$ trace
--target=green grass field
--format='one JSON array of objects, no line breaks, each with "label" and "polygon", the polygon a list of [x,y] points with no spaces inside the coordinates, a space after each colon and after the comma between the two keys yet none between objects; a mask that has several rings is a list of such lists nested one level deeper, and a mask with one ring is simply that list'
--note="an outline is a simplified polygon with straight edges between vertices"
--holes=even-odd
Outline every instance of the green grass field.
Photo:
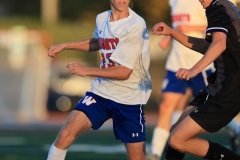
[{"label": "green grass field", "polygon": [[[58,132],[58,130],[56,129],[49,131],[42,131],[37,129],[34,131],[16,131],[18,130],[10,131],[0,131],[0,160],[41,160],[46,159],[48,150],[50,146]],[[120,141],[115,140],[114,136],[111,130],[101,130],[97,131],[89,131],[77,139],[74,143],[69,149],[65,160],[127,160],[127,157],[124,146]],[[219,132],[212,134],[205,134],[200,137],[202,137],[222,144],[227,147],[230,147],[230,136],[223,130]],[[147,129],[147,149],[150,149],[150,144],[152,133],[153,128],[149,127]],[[203,158],[195,157],[187,154],[185,160],[199,160]]]}]

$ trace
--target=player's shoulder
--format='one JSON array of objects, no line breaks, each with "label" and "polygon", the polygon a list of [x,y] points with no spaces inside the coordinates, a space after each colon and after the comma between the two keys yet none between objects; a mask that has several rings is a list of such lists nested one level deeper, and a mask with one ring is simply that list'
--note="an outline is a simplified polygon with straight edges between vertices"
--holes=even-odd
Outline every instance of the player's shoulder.
[{"label": "player's shoulder", "polygon": [[134,35],[141,34],[142,34],[142,33],[146,27],[146,25],[144,19],[132,10],[129,7],[129,15],[125,20],[120,23],[119,22],[119,26],[117,30],[116,31],[117,35],[119,35],[119,37],[122,37],[126,35],[130,36],[130,37]]},{"label": "player's shoulder", "polygon": [[218,0],[216,3],[212,4],[206,8],[206,11],[207,15],[212,16],[213,16],[224,13],[225,11],[225,5],[222,5],[222,2],[221,4]]},{"label": "player's shoulder", "polygon": [[144,24],[145,24],[145,20],[139,15],[135,12],[133,10],[129,9],[130,11],[130,15],[131,13],[132,18],[131,18],[133,23]]},{"label": "player's shoulder", "polygon": [[97,16],[97,20],[102,19],[107,17],[111,14],[111,10],[107,10],[109,11],[105,11],[103,12],[98,14]]},{"label": "player's shoulder", "polygon": [[137,30],[141,31],[146,28],[146,24],[144,19],[136,13],[133,10],[129,9],[130,12],[129,19],[124,26],[128,31],[129,32],[133,31],[137,31]]}]

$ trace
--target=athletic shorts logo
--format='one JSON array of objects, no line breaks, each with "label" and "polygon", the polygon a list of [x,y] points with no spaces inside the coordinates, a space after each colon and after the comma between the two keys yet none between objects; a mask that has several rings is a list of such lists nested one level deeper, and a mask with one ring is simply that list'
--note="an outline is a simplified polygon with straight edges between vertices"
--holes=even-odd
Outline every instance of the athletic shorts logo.
[{"label": "athletic shorts logo", "polygon": [[137,133],[132,133],[132,137],[138,137],[140,135]]},{"label": "athletic shorts logo", "polygon": [[94,99],[90,96],[85,96],[84,101],[83,99],[82,103],[88,106],[94,103],[96,103],[95,99]]},{"label": "athletic shorts logo", "polygon": [[221,159],[219,160],[223,160],[224,156],[225,155],[221,154]]},{"label": "athletic shorts logo", "polygon": [[194,112],[197,113],[198,111],[198,109],[195,109]]}]

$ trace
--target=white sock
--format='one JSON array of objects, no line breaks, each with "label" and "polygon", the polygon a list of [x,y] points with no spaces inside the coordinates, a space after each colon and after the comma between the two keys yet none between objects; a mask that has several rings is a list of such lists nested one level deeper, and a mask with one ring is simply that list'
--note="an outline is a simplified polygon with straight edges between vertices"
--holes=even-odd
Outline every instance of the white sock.
[{"label": "white sock", "polygon": [[167,141],[169,136],[169,131],[166,130],[158,127],[156,127],[153,132],[152,144],[151,149],[152,154],[157,155],[159,157],[161,157],[165,147]]},{"label": "white sock", "polygon": [[64,160],[67,152],[67,148],[66,150],[59,149],[54,146],[54,144],[52,144],[49,150],[48,156],[47,160]]},{"label": "white sock", "polygon": [[174,111],[171,118],[171,125],[175,124],[181,115],[182,113],[182,111]]},{"label": "white sock", "polygon": [[224,127],[226,128],[228,132],[231,132],[229,133],[234,135],[232,136],[234,136],[240,133],[240,129],[239,125],[234,118],[229,124]]}]

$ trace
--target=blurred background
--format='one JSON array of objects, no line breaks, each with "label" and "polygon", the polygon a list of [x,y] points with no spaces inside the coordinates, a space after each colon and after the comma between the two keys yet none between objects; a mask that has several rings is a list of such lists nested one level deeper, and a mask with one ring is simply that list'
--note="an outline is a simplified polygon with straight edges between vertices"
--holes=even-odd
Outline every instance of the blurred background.
[{"label": "blurred background", "polygon": [[[69,73],[66,66],[69,61],[77,61],[86,66],[99,67],[100,58],[97,52],[88,53],[76,51],[65,51],[58,55],[58,57],[53,59],[47,56],[47,50],[50,45],[71,41],[75,41],[93,36],[93,31],[95,27],[95,19],[97,14],[110,9],[109,0],[103,0],[20,0],[0,0],[0,160],[35,160],[46,159],[48,150],[50,146],[71,110],[90,88],[92,77],[78,77]],[[163,21],[170,25],[171,21],[168,0],[155,0],[147,1],[131,0],[131,8],[146,20],[150,35],[151,49],[151,61],[150,72],[152,76],[153,84],[153,90],[149,101],[145,107],[148,139],[147,140],[147,148],[150,142],[152,133],[152,129],[155,125],[157,118],[158,105],[161,100],[161,86],[165,71],[164,65],[169,49],[165,50],[161,50],[158,43],[162,37],[153,36],[151,33],[152,26],[158,22]],[[119,141],[116,142],[112,132],[111,123],[109,119],[99,132],[90,131],[77,139],[77,140],[69,149],[66,159],[70,159],[75,160],[79,159],[84,160],[109,159],[120,160],[127,159],[123,144]],[[230,141],[226,133],[223,131],[214,136],[210,135],[203,135],[211,138],[222,139],[224,144],[229,145]],[[189,155],[187,155],[187,159],[198,159]]]}]

